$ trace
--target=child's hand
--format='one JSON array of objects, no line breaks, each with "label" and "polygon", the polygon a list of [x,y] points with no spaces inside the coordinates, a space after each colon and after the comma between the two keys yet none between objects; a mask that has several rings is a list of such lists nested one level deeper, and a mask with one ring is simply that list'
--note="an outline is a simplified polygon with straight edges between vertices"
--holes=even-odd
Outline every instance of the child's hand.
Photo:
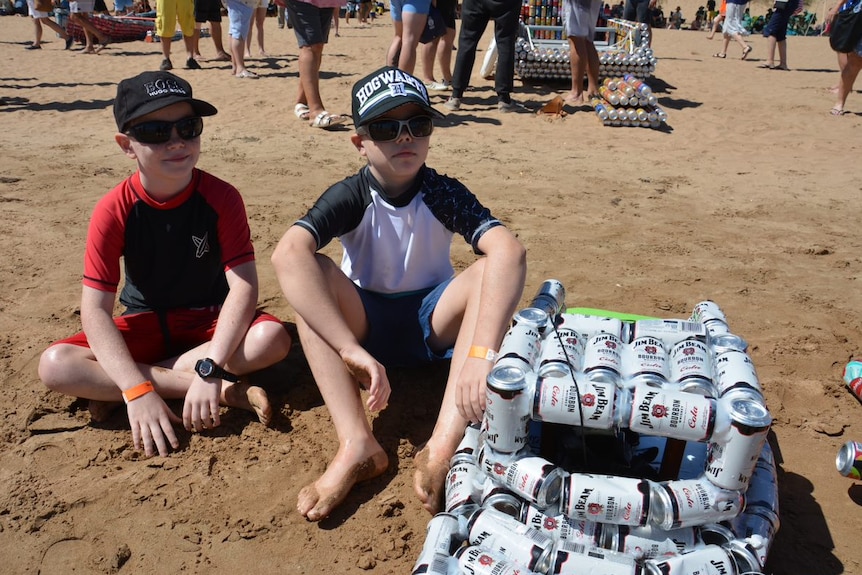
[{"label": "child's hand", "polygon": [[149,393],[128,403],[127,411],[133,438],[133,444],[136,449],[143,449],[148,458],[155,454],[154,446],[162,457],[169,454],[168,442],[173,449],[179,448],[179,442],[171,425],[181,423],[181,419],[172,412],[162,398],[156,393]]},{"label": "child's hand", "polygon": [[378,361],[365,350],[358,345],[341,352],[341,356],[347,368],[356,380],[370,393],[366,403],[368,409],[374,412],[383,410],[387,407],[391,389],[385,369]]},{"label": "child's hand", "polygon": [[481,422],[486,404],[486,380],[493,364],[484,358],[468,357],[465,361],[456,383],[456,403],[461,416],[473,423]]},{"label": "child's hand", "polygon": [[205,429],[220,426],[219,401],[222,384],[221,380],[206,381],[195,375],[191,385],[185,397],[182,420],[186,430],[199,432]]}]

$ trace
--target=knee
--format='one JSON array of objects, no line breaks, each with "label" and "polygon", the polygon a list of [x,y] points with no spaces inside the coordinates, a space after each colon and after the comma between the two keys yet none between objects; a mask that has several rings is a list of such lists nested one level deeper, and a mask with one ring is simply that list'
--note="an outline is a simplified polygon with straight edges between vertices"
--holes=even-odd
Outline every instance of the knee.
[{"label": "knee", "polygon": [[252,326],[248,333],[247,337],[255,346],[265,350],[272,363],[280,361],[286,357],[290,350],[292,342],[291,338],[284,325],[280,322],[269,321],[265,321]]},{"label": "knee", "polygon": [[63,384],[63,375],[68,369],[68,363],[63,359],[67,354],[64,353],[64,346],[60,345],[53,345],[45,350],[41,355],[38,367],[38,374],[40,379],[45,386],[54,391],[60,391]]}]

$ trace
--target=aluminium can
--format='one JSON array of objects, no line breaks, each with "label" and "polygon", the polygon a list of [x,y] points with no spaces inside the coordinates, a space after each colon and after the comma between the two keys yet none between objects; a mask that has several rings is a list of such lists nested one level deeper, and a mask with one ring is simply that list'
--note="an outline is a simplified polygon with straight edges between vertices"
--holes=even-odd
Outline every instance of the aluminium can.
[{"label": "aluminium can", "polygon": [[483,419],[483,429],[485,433],[485,444],[501,453],[515,453],[527,445],[532,398],[531,388],[527,381],[527,372],[516,366],[495,365],[487,377],[486,394],[486,408]]},{"label": "aluminium can", "polygon": [[602,549],[591,548],[579,543],[575,543],[566,541],[559,544],[552,555],[548,575],[582,575],[588,573],[600,573],[604,575],[641,575],[642,570],[633,556]]},{"label": "aluminium can", "polygon": [[546,312],[549,317],[555,317],[564,311],[565,307],[566,292],[565,288],[561,282],[555,279],[547,279],[541,285],[534,296],[529,306],[540,309]]},{"label": "aluminium can", "polygon": [[539,575],[532,571],[528,571],[520,564],[514,561],[501,552],[482,546],[471,545],[458,550],[456,554],[458,569],[457,574],[482,575]]},{"label": "aluminium can", "polygon": [[556,329],[549,331],[542,343],[540,355],[538,361],[538,375],[542,377],[550,375],[564,376],[574,371],[580,371],[583,363],[584,343],[578,331],[564,325]]},{"label": "aluminium can", "polygon": [[624,348],[622,341],[619,337],[611,333],[598,333],[587,340],[584,353],[583,371],[591,380],[606,381],[613,383],[618,383],[623,366],[622,352]]},{"label": "aluminium can", "polygon": [[535,388],[534,399],[531,412],[531,418],[538,421],[599,429],[610,429],[616,423],[615,400],[618,390],[614,384],[600,381],[590,381],[580,374],[572,374],[573,377],[547,377],[538,379]]},{"label": "aluminium can", "polygon": [[503,338],[495,365],[499,366],[510,365],[519,367],[525,371],[533,371],[540,352],[541,335],[536,326],[526,322],[521,322],[514,325],[510,328]]},{"label": "aluminium can", "polygon": [[680,384],[681,389],[684,385],[687,389],[713,389],[713,371],[712,356],[709,349],[705,343],[696,339],[685,339],[674,345],[670,351],[670,381]]},{"label": "aluminium can", "polygon": [[473,514],[468,522],[469,544],[486,547],[490,550],[502,553],[510,559],[532,570],[543,573],[547,572],[554,544],[554,540],[549,536],[520,522],[517,518],[508,515],[494,508],[482,507]]},{"label": "aluminium can", "polygon": [[752,360],[746,352],[735,350],[728,350],[715,356],[714,377],[714,383],[719,397],[734,389],[752,389],[762,394],[761,386]]},{"label": "aluminium can", "polygon": [[727,490],[716,486],[704,478],[698,479],[674,480],[660,483],[655,487],[651,508],[650,523],[666,530],[718,522],[733,519],[741,513],[745,503],[744,497],[740,491]]},{"label": "aluminium can", "polygon": [[691,316],[691,320],[696,322],[705,323],[711,320],[715,320],[727,324],[727,319],[725,314],[715,302],[711,300],[706,300],[698,303],[694,306]]},{"label": "aluminium can", "polygon": [[710,345],[715,355],[728,351],[734,350],[735,351],[748,352],[748,342],[740,336],[730,333],[725,333],[723,334],[718,334],[710,338]]},{"label": "aluminium can", "polygon": [[842,377],[848,387],[858,400],[862,400],[862,362],[854,360],[851,360],[845,367],[843,371]]},{"label": "aluminium can", "polygon": [[702,545],[698,527],[689,527],[670,530],[664,530],[652,525],[640,526],[610,525],[604,525],[602,529],[603,540],[601,547],[630,555],[639,560],[677,554],[692,550]]},{"label": "aluminium can", "polygon": [[563,482],[563,491],[560,508],[570,518],[606,523],[630,525],[644,525],[648,522],[651,500],[651,482],[645,479],[582,473],[572,473]]},{"label": "aluminium can", "polygon": [[523,523],[551,536],[555,541],[568,541],[585,544],[589,546],[598,547],[602,531],[602,524],[590,521],[573,519],[562,513],[556,507],[543,510],[532,504],[527,504],[522,507],[520,519]]},{"label": "aluminium can", "polygon": [[731,522],[731,527],[737,538],[740,538],[749,543],[756,554],[761,565],[765,564],[771,546],[780,525],[778,515],[772,513],[767,509],[748,509]]},{"label": "aluminium can", "polygon": [[515,459],[505,466],[486,457],[481,461],[485,471],[492,480],[503,485],[523,498],[543,509],[557,502],[561,493],[564,471],[544,458],[535,456],[528,456]]},{"label": "aluminium can", "polygon": [[466,515],[475,507],[481,504],[481,498],[482,484],[484,479],[474,457],[465,457],[454,462],[447,473],[445,485],[445,492],[444,507],[446,512],[457,515]]},{"label": "aluminium can", "polygon": [[721,547],[730,554],[735,564],[740,575],[757,574],[761,573],[763,565],[758,557],[758,553],[749,542],[739,539],[734,539]]},{"label": "aluminium can", "polygon": [[622,337],[624,323],[621,319],[617,318],[583,314],[570,314],[566,313],[562,315],[563,320],[563,324],[576,330],[585,341],[600,333],[609,333],[618,337]]},{"label": "aluminium can", "polygon": [[643,564],[644,570],[644,575],[741,575],[730,552],[716,545],[707,545],[688,553],[661,558],[645,560]]},{"label": "aluminium can", "polygon": [[453,456],[452,461],[466,457],[470,457],[475,460],[479,447],[481,432],[481,424],[469,424],[465,429],[464,434]]},{"label": "aluminium can", "polygon": [[412,571],[414,575],[420,573],[440,573],[439,568],[431,569],[439,555],[450,557],[466,538],[466,524],[462,524],[458,517],[448,513],[437,513],[428,523],[426,529],[426,536],[421,553]]},{"label": "aluminium can", "polygon": [[661,339],[666,349],[670,349],[679,342],[686,339],[696,339],[702,342],[707,342],[707,332],[705,326],[699,322],[676,319],[642,319],[634,322],[632,332],[632,340],[647,336]]},{"label": "aluminium can", "polygon": [[738,389],[727,393],[718,401],[718,408],[722,415],[721,420],[716,425],[716,430],[708,445],[706,468],[706,476],[714,484],[725,489],[736,490],[745,490],[749,485],[757,460],[763,449],[772,420],[760,394],[750,390]]},{"label": "aluminium can", "polygon": [[420,559],[413,568],[412,575],[452,575],[452,564],[453,558],[449,555],[438,553],[434,553],[428,557],[420,557]]},{"label": "aluminium can", "polygon": [[857,480],[862,479],[862,443],[854,441],[848,441],[840,448],[836,458],[836,468],[841,475]]},{"label": "aluminium can", "polygon": [[651,336],[643,336],[635,339],[628,345],[623,356],[625,363],[624,377],[628,380],[628,386],[643,382],[656,387],[661,387],[667,384],[670,375],[669,370],[667,353],[662,340]]},{"label": "aluminium can", "polygon": [[705,441],[713,435],[716,421],[716,399],[684,391],[656,388],[642,382],[634,388],[629,426],[631,430],[642,434],[694,441]]}]

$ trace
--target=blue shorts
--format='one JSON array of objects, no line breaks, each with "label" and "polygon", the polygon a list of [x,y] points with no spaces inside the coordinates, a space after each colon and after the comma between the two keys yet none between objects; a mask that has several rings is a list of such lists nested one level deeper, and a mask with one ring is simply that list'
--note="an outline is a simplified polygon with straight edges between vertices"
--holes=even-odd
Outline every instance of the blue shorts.
[{"label": "blue shorts", "polygon": [[292,22],[294,33],[300,48],[327,43],[332,20],[333,8],[319,8],[307,2],[296,0],[287,0],[285,8],[290,22]]},{"label": "blue shorts", "polygon": [[402,13],[405,12],[428,15],[431,4],[431,0],[390,0],[390,9],[392,20],[398,22],[402,21]]},{"label": "blue shorts", "polygon": [[357,287],[367,318],[369,330],[362,346],[384,366],[407,367],[452,358],[452,347],[438,352],[431,349],[427,343],[431,333],[431,316],[441,296],[452,280],[448,280],[435,287],[407,294],[382,294]]},{"label": "blue shorts", "polygon": [[227,6],[229,21],[229,37],[236,39],[248,39],[249,27],[255,12],[255,8],[249,6],[238,0],[228,0]]}]

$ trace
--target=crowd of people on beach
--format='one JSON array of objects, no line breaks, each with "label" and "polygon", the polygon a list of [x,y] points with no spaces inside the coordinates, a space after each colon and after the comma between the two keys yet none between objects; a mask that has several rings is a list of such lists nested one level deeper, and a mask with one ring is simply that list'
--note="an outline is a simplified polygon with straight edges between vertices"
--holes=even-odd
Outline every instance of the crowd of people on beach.
[{"label": "crowd of people on beach", "polygon": [[[322,520],[344,499],[355,483],[380,475],[388,468],[388,456],[374,437],[365,412],[385,410],[391,391],[385,366],[419,365],[444,359],[450,362],[444,397],[433,433],[418,455],[414,488],[425,509],[433,513],[440,510],[445,473],[466,426],[483,418],[485,382],[524,286],[527,254],[518,239],[463,184],[425,165],[435,121],[444,115],[430,103],[429,90],[451,91],[445,110],[460,111],[470,81],[479,39],[492,21],[498,54],[494,85],[499,113],[521,112],[526,108],[513,99],[515,46],[521,3],[480,0],[436,1],[440,25],[433,38],[425,37],[426,23],[434,16],[430,0],[392,1],[393,39],[382,67],[360,78],[351,89],[352,115],[329,114],[321,96],[320,75],[323,51],[343,0],[284,0],[284,19],[297,37],[299,78],[294,110],[297,119],[324,130],[352,121],[351,143],[367,164],[355,174],[329,187],[315,204],[285,232],[271,258],[283,295],[296,313],[297,329],[308,364],[331,416],[339,448],[323,475],[300,491],[297,507],[308,520]],[[293,342],[279,319],[256,309],[259,298],[254,248],[242,198],[233,186],[197,168],[204,122],[218,113],[214,105],[193,96],[191,83],[171,73],[171,40],[179,23],[187,55],[186,68],[199,69],[199,24],[221,22],[221,0],[159,0],[155,28],[161,37],[163,60],[157,71],[144,72],[119,83],[113,108],[118,146],[138,169],[98,202],[87,235],[80,314],[83,331],[53,344],[42,354],[38,373],[48,389],[89,400],[92,419],[100,420],[125,403],[135,447],[152,457],[180,446],[173,425],[198,432],[220,425],[220,405],[250,410],[266,425],[273,419],[272,407],[264,390],[248,383],[247,375],[284,360]],[[603,4],[564,0],[564,25],[572,53],[572,88],[568,103],[580,104],[598,91],[598,61],[594,39]],[[243,62],[257,28],[259,54],[266,54],[258,17],[267,18],[268,0],[227,0],[230,54],[213,32],[218,60],[230,61],[236,78],[256,78]],[[791,0],[776,6],[766,29],[770,52],[763,67],[786,70],[786,23],[801,4]],[[744,60],[752,50],[741,22],[745,0],[728,0],[720,23],[725,48],[714,56],[725,59],[730,41],[738,42]],[[839,54],[841,73],[833,115],[844,115],[844,103],[862,65],[862,38],[851,52]],[[455,275],[448,249],[455,234],[462,236],[476,254],[475,263]],[[656,0],[626,0],[622,17],[647,24]],[[338,237],[344,253],[340,265],[319,252]],[[458,16],[461,20],[454,70],[449,70]],[[173,414],[164,399],[183,400],[182,417]],[[32,0],[28,0],[33,21],[49,20]],[[831,15],[861,2],[845,0]],[[127,311],[114,317],[116,298]],[[93,40],[103,46],[109,41],[95,33]],[[441,82],[434,77],[434,62],[440,66]],[[68,31],[57,29],[69,47]]]}]

